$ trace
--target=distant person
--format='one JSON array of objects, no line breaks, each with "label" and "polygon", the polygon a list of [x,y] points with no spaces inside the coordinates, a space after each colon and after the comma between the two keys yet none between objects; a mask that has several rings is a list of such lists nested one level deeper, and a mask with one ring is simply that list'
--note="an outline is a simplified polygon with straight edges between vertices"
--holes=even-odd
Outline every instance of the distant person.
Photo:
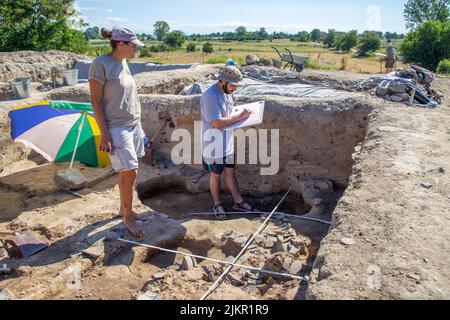
[{"label": "distant person", "polygon": [[385,52],[386,58],[386,66],[385,64],[386,70],[386,74],[392,72],[395,65],[396,57],[396,50],[392,44],[392,40],[388,40],[388,44],[387,48]]},{"label": "distant person", "polygon": [[102,36],[110,40],[112,51],[95,59],[90,67],[89,74],[91,101],[94,109],[95,117],[100,129],[101,135],[100,150],[110,154],[110,158],[113,169],[119,173],[120,205],[119,213],[125,225],[132,234],[138,237],[143,236],[143,231],[138,225],[136,220],[143,220],[132,209],[134,189],[138,171],[138,158],[145,156],[144,141],[144,135],[141,125],[141,108],[136,84],[129,69],[126,59],[133,59],[137,51],[137,47],[145,46],[130,29],[122,28],[116,28],[111,31],[106,29],[101,30]]},{"label": "distant person", "polygon": [[[228,66],[222,69],[218,78],[219,81],[207,89],[207,91],[202,95],[200,103],[201,107],[201,116],[202,122],[201,135],[203,162],[203,166],[210,174],[210,189],[214,203],[213,209],[217,220],[227,220],[227,215],[220,196],[221,180],[222,173],[224,175],[226,184],[235,202],[233,208],[234,211],[245,212],[257,211],[241,197],[238,187],[238,182],[236,176],[236,156],[234,150],[234,138],[233,131],[228,131],[223,129],[249,118],[252,112],[245,110],[239,114],[232,116],[231,115],[234,104],[232,94],[237,88],[238,83],[243,79],[242,73],[236,67]],[[211,138],[217,132],[221,139],[220,144],[215,143],[217,138]]]}]

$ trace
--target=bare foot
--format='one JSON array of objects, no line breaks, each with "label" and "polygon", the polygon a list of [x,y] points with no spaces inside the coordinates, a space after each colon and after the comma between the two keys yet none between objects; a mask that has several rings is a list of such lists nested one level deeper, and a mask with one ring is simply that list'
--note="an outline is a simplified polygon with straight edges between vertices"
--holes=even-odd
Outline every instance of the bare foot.
[{"label": "bare foot", "polygon": [[138,226],[135,219],[127,219],[123,218],[123,222],[130,232],[135,236],[139,238],[140,238],[144,235],[144,231]]}]

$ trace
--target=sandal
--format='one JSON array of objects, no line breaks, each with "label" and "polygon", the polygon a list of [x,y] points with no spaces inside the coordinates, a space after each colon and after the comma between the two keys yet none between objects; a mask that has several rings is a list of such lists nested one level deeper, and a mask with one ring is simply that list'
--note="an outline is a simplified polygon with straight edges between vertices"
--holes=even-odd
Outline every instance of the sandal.
[{"label": "sandal", "polygon": [[[241,212],[257,212],[257,210],[252,206],[244,200],[244,201],[239,204],[235,202],[233,208],[234,211]],[[246,204],[249,208],[250,206],[250,209],[245,208]]]},{"label": "sandal", "polygon": [[227,214],[223,214],[219,209],[220,208],[224,209],[224,207],[223,203],[217,203],[219,204],[215,204],[213,208],[213,211],[217,220],[219,220],[223,221],[228,220],[228,218]]}]

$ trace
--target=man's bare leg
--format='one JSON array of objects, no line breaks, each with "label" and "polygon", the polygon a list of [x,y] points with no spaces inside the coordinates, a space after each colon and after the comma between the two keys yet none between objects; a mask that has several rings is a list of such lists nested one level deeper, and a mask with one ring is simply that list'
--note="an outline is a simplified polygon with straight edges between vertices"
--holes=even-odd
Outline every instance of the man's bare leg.
[{"label": "man's bare leg", "polygon": [[133,212],[132,208],[134,189],[137,176],[137,170],[119,172],[119,184],[122,213],[123,213],[123,222],[132,234],[138,237],[143,237],[143,230],[137,225],[135,213]]},{"label": "man's bare leg", "polygon": [[[210,188],[212,196],[214,202],[214,206],[221,203],[220,192],[220,187],[221,175],[215,174],[216,173],[211,173],[210,180]],[[223,207],[219,208],[218,207],[219,212],[223,214],[226,214],[225,210]]]},{"label": "man's bare leg", "polygon": [[[232,195],[233,198],[235,203],[240,204],[244,202],[244,200],[241,195],[239,191],[238,180],[237,182],[236,173],[236,169],[230,168],[225,168],[224,173],[225,179],[228,189]],[[245,209],[250,210],[253,208],[247,203],[244,206]]]}]

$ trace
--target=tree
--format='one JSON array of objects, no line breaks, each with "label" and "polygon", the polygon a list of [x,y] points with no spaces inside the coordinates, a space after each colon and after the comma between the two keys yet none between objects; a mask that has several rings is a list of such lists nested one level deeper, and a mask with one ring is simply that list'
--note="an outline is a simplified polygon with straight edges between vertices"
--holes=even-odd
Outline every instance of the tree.
[{"label": "tree", "polygon": [[265,28],[260,28],[258,31],[254,32],[254,37],[258,40],[265,40],[269,38],[269,34],[267,32]]},{"label": "tree", "polygon": [[164,44],[172,48],[181,48],[186,40],[186,38],[185,34],[181,31],[173,31],[169,33],[166,36],[163,40]]},{"label": "tree", "polygon": [[329,29],[328,32],[327,36],[325,38],[323,43],[329,48],[333,47],[335,42],[336,32],[334,29]]},{"label": "tree", "polygon": [[340,50],[345,52],[349,52],[352,48],[356,46],[358,41],[358,33],[355,29],[351,31],[338,36],[338,38],[336,41],[336,48]]},{"label": "tree", "polygon": [[99,27],[95,26],[96,27],[88,28],[84,31],[85,38],[88,40],[96,39],[100,39],[102,38],[101,36]]},{"label": "tree", "polygon": [[387,40],[395,40],[400,38],[400,34],[399,36],[396,32],[392,33],[391,32],[387,32],[384,34],[384,38]]},{"label": "tree", "polygon": [[145,47],[140,47],[139,50],[139,56],[140,58],[147,57],[151,57],[151,54],[149,48],[148,48],[144,46]]},{"label": "tree", "polygon": [[321,32],[320,29],[314,29],[313,31],[312,29],[311,36],[311,40],[315,42],[318,42],[319,41],[321,36]]},{"label": "tree", "polygon": [[208,42],[204,44],[202,50],[205,53],[210,54],[208,53],[213,53],[214,51],[213,45],[210,43]]},{"label": "tree", "polygon": [[407,29],[415,29],[417,28],[426,22],[432,20],[437,20],[443,22],[447,21],[450,16],[450,0],[410,0],[405,4],[404,15],[405,19],[407,23],[406,25]]},{"label": "tree", "polygon": [[383,32],[379,31],[375,31],[375,32],[381,41],[382,38],[383,40]]},{"label": "tree", "polygon": [[409,32],[405,40],[400,45],[400,50],[406,60],[408,61],[417,63],[426,68],[435,70],[441,60],[448,59],[450,56],[450,21],[443,22],[437,21],[428,21],[421,26],[416,30]]},{"label": "tree", "polygon": [[235,31],[237,39],[241,41],[246,40],[248,35],[246,27],[240,26]]},{"label": "tree", "polygon": [[62,0],[58,1],[48,0],[25,1],[7,0],[0,1],[0,51],[36,50],[41,51],[53,49],[71,51],[79,53],[86,53],[88,45],[83,32],[75,29],[75,27],[87,27],[83,21],[75,22],[78,17],[78,13],[74,8],[74,0]]},{"label": "tree", "polygon": [[168,33],[170,32],[170,28],[169,24],[165,21],[158,21],[153,25],[154,29],[154,33],[158,41],[163,41],[163,40]]},{"label": "tree", "polygon": [[381,47],[381,41],[377,32],[364,32],[362,36],[361,36],[359,40],[358,45],[357,55],[361,57],[366,56],[373,52],[377,50]]},{"label": "tree", "polygon": [[300,31],[302,32],[297,33],[295,37],[295,40],[301,42],[309,42],[311,40],[311,36],[309,32],[305,31]]}]

